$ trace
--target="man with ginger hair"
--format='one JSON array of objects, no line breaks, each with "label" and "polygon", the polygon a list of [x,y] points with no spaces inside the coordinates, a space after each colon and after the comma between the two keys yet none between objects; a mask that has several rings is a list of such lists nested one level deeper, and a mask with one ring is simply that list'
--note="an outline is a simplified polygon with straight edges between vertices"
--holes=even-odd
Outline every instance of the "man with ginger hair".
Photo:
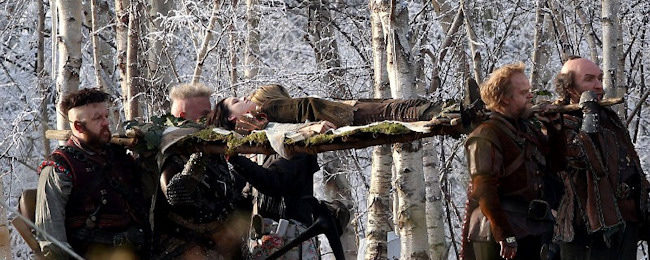
[{"label": "man with ginger hair", "polygon": [[468,204],[463,233],[463,250],[462,255],[464,259],[539,259],[542,245],[552,232],[553,222],[551,211],[554,193],[550,190],[548,185],[552,172],[557,169],[556,164],[561,164],[561,152],[551,153],[556,156],[551,158],[549,151],[563,151],[563,140],[556,124],[548,118],[540,118],[546,127],[547,135],[542,134],[540,127],[529,120],[532,97],[531,86],[525,74],[523,64],[510,64],[495,70],[487,81],[482,84],[480,94],[488,109],[492,111],[490,119],[479,125],[469,136],[465,145],[471,181],[468,192]]},{"label": "man with ginger hair", "polygon": [[555,238],[560,244],[562,259],[636,259],[638,241],[642,235],[648,236],[648,230],[640,229],[645,221],[647,228],[648,214],[648,182],[640,165],[639,157],[629,136],[625,125],[613,110],[597,104],[604,94],[602,82],[603,72],[595,63],[585,58],[571,57],[563,66],[555,81],[555,85],[562,104],[580,104],[582,110],[564,114],[568,166],[560,173],[566,190],[558,210]]},{"label": "man with ginger hair", "polygon": [[[148,225],[145,199],[142,193],[141,170],[123,148],[109,143],[111,136],[109,128],[107,103],[109,96],[104,92],[94,89],[84,89],[64,96],[60,106],[61,112],[69,122],[72,133],[66,144],[57,148],[39,168],[36,209],[36,225],[60,242],[71,247],[74,252],[87,259],[130,259],[145,258]],[[41,237],[39,243],[46,259],[68,259],[68,254],[61,248],[52,242]]]}]

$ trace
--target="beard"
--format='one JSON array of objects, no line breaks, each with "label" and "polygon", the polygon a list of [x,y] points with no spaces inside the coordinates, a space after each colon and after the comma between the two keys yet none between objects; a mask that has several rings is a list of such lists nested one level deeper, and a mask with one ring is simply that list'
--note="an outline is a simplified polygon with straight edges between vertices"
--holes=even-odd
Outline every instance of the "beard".
[{"label": "beard", "polygon": [[105,145],[110,141],[111,135],[110,131],[108,127],[104,127],[97,133],[91,131],[84,126],[86,132],[88,145],[90,145],[96,147],[100,147]]}]

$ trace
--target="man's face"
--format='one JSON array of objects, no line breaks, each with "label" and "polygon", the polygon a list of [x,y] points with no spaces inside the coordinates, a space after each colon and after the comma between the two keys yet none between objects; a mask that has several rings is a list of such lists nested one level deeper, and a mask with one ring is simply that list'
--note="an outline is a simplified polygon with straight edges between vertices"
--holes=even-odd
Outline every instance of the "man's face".
[{"label": "man's face", "polygon": [[510,80],[511,86],[509,92],[503,101],[504,105],[504,114],[514,118],[518,118],[525,117],[528,111],[532,106],[532,100],[533,96],[531,92],[531,86],[529,81],[525,74],[521,73],[516,73],[511,76]]},{"label": "man's face", "polygon": [[230,111],[229,120],[232,120],[239,116],[250,112],[255,110],[257,105],[245,97],[243,98],[231,97],[224,100],[224,104],[228,109]]},{"label": "man's face", "polygon": [[602,99],[604,93],[602,84],[603,72],[595,63],[587,59],[581,58],[573,60],[567,61],[563,67],[561,73],[567,73],[573,70],[574,76],[575,89],[568,90],[572,101],[578,102],[583,91],[592,91],[597,95],[599,99]]},{"label": "man's face", "polygon": [[111,137],[111,133],[109,127],[109,121],[108,117],[109,113],[106,103],[102,102],[103,103],[93,103],[71,109],[68,113],[70,119],[76,136],[83,141],[91,145],[97,146],[105,144],[109,142]]},{"label": "man's face", "polygon": [[179,99],[173,100],[172,105],[171,112],[174,116],[186,119],[192,121],[197,121],[201,118],[206,116],[210,112],[211,108],[210,97],[193,97],[191,98],[183,99]]}]

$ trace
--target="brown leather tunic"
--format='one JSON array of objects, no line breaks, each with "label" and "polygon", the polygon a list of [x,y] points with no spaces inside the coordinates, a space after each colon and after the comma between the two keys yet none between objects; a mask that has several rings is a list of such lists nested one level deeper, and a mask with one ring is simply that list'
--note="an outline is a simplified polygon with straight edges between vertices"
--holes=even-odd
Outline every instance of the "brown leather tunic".
[{"label": "brown leather tunic", "polygon": [[[556,164],[562,164],[562,149],[563,143],[555,140],[562,140],[558,133],[550,133],[551,140],[542,134],[539,127],[534,125],[529,121],[519,120],[515,124],[498,113],[493,113],[490,119],[477,127],[468,138],[465,145],[468,159],[469,171],[472,179],[469,190],[468,199],[478,201],[478,208],[468,208],[468,212],[471,216],[467,238],[471,241],[490,240],[501,241],[508,237],[513,236],[519,239],[531,235],[540,235],[552,229],[552,218],[541,221],[531,220],[528,216],[528,206],[530,201],[538,199],[545,200],[551,191],[545,190],[545,179],[557,168]],[[486,222],[489,221],[489,230],[491,234],[486,234]]]},{"label": "brown leather tunic", "polygon": [[646,212],[648,183],[641,168],[638,156],[630,139],[626,129],[616,114],[608,108],[604,108],[599,115],[600,126],[599,133],[589,134],[580,131],[582,120],[582,113],[568,114],[564,115],[565,127],[568,149],[567,153],[569,164],[560,174],[563,180],[566,190],[558,211],[558,217],[555,234],[557,241],[572,242],[576,233],[575,228],[583,228],[588,233],[601,231],[610,234],[622,227],[624,222],[640,222],[643,216],[641,212]]}]

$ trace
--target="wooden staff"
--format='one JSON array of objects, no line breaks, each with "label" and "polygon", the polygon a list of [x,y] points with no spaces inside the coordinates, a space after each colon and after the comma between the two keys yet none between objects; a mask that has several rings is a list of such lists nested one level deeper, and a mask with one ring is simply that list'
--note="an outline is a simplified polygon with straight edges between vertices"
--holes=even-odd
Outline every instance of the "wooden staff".
[{"label": "wooden staff", "polygon": [[[60,140],[68,140],[72,134],[72,130],[47,130],[45,135],[47,139]],[[110,142],[114,144],[123,145],[121,146],[131,147],[137,144],[137,137],[119,136],[114,135],[111,138]]]},{"label": "wooden staff", "polygon": [[[430,133],[419,133],[415,132],[411,133],[398,135],[382,134],[358,133],[354,135],[342,137],[338,137],[330,143],[326,143],[314,145],[306,146],[299,144],[285,145],[285,149],[290,153],[303,153],[314,154],[327,151],[363,148],[376,145],[411,142],[418,139],[444,134],[440,131],[433,131]],[[271,154],[275,153],[268,143],[262,144],[249,143],[241,145],[230,150],[231,153],[250,154]],[[196,151],[200,150],[212,153],[226,154],[228,149],[225,143],[213,142],[206,142],[202,145],[198,146],[189,149]],[[135,134],[130,133],[125,136],[113,136],[109,142],[127,147],[131,147],[137,144],[138,138]],[[447,125],[457,125],[460,117],[460,113],[448,113],[442,118],[432,121],[432,127]],[[580,110],[579,104],[557,105],[551,105],[546,113],[563,113]],[[67,140],[71,134],[71,130],[48,130],[46,133],[46,139]],[[624,98],[612,98],[610,99],[604,99],[598,103],[602,106],[609,106],[622,103]],[[531,109],[536,112],[541,112],[544,105],[536,105]]]},{"label": "wooden staff", "polygon": [[[575,103],[576,104],[558,105],[550,104],[549,110],[545,112],[546,114],[551,113],[566,113],[568,112],[577,111],[581,109],[579,104]],[[623,103],[623,97],[619,98],[611,98],[603,99],[598,102],[601,107],[610,106],[618,104]],[[534,106],[530,109],[535,113],[539,113],[546,104],[539,104]]]}]

